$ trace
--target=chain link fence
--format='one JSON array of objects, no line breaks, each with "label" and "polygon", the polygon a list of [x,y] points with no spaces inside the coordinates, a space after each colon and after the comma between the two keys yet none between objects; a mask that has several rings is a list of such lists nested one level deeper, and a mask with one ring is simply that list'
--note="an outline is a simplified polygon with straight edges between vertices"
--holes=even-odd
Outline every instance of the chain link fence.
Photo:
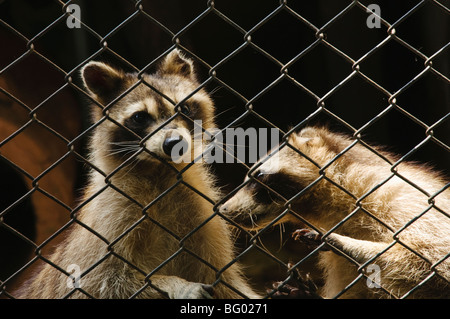
[{"label": "chain link fence", "polygon": [[[174,49],[179,49],[194,61],[201,87],[210,92],[216,107],[217,125],[222,129],[237,127],[277,128],[284,143],[292,133],[310,125],[326,123],[331,130],[345,132],[357,143],[386,145],[401,157],[392,166],[392,171],[405,160],[429,163],[448,177],[450,160],[450,41],[450,3],[446,1],[324,1],[309,3],[298,1],[126,1],[16,1],[0,0],[0,38],[3,45],[0,60],[0,135],[1,202],[0,213],[0,294],[5,298],[15,298],[15,292],[39,263],[50,263],[69,277],[71,272],[52,263],[50,251],[65,237],[69,227],[75,223],[102,238],[97,232],[77,220],[77,212],[87,203],[80,200],[88,169],[96,169],[89,159],[86,146],[89,136],[99,123],[89,123],[89,100],[81,82],[80,70],[89,60],[104,61],[126,71],[142,74],[153,70],[161,59]],[[256,233],[243,230],[219,212],[220,205],[245,185],[243,181],[253,163],[212,163],[224,199],[211,203],[211,218],[224,218],[236,228],[236,254],[226,267],[237,262],[244,265],[248,281],[266,298],[277,292],[271,288],[273,280],[290,283],[296,271],[310,276],[317,286],[323,285],[323,275],[316,265],[319,249],[309,249],[290,238],[295,226],[290,224],[268,227]],[[449,262],[450,249],[433,263],[410,248],[412,254],[423,259],[431,270],[430,276],[402,295],[381,287],[383,298],[407,297],[435,277],[446,280],[437,267]],[[449,183],[434,193],[428,193],[416,185],[419,181],[403,178],[405,182],[427,197],[427,210],[421,210],[404,227],[414,224],[428,210],[434,209],[450,220],[450,207],[440,207],[434,201],[448,192]],[[357,262],[358,274],[335,298],[356,289],[356,283],[370,278]],[[218,285],[224,269],[217,269],[217,281],[208,284]],[[112,247],[127,234],[128,229],[121,237],[106,243]],[[331,229],[336,230],[348,220],[344,219]],[[151,275],[146,275],[144,286],[151,282]],[[163,268],[170,264],[168,259],[157,268]],[[194,188],[195,196],[206,196]],[[122,256],[117,255],[126,264],[132,263]],[[98,266],[104,256],[85,273]],[[362,198],[355,198],[355,205],[360,205]],[[117,190],[126,197],[127,191]]]}]

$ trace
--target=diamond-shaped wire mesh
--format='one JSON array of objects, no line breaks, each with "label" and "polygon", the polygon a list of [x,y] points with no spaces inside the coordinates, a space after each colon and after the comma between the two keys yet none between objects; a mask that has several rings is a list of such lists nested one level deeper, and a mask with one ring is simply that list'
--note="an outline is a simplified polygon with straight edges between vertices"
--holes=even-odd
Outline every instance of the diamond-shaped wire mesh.
[{"label": "diamond-shaped wire mesh", "polygon": [[[130,1],[46,1],[6,0],[0,2],[0,35],[3,46],[0,58],[0,166],[1,173],[0,240],[0,296],[8,298],[17,298],[16,289],[28,285],[26,279],[39,265],[48,264],[70,280],[73,271],[59,264],[50,251],[64,243],[70,228],[90,233],[103,251],[87,269],[83,269],[80,277],[100,276],[98,269],[113,259],[142,278],[140,285],[127,288],[132,292],[125,297],[142,297],[147,289],[157,289],[163,296],[167,291],[151,282],[159,272],[168,272],[187,256],[198,261],[215,274],[214,289],[224,286],[238,296],[247,296],[240,288],[225,280],[223,274],[236,263],[242,264],[249,283],[264,297],[280,295],[271,285],[275,281],[290,284],[297,273],[307,274],[320,289],[326,277],[316,263],[325,244],[312,249],[291,239],[296,223],[276,224],[281,217],[290,216],[302,225],[319,230],[313,221],[290,205],[316,185],[329,182],[353,203],[343,219],[323,231],[323,241],[335,234],[347,235],[349,227],[367,227],[351,222],[363,213],[366,223],[378,225],[391,233],[391,240],[376,254],[362,263],[335,247],[355,268],[345,286],[327,297],[357,297],[361,284],[372,278],[367,268],[398,251],[429,271],[411,286],[406,278],[393,278],[406,283],[397,291],[388,286],[369,288],[379,298],[403,298],[419,296],[426,285],[445,285],[441,297],[449,297],[449,245],[431,259],[424,251],[408,244],[403,236],[418,226],[425,215],[436,214],[441,225],[433,225],[429,230],[444,230],[440,236],[449,240],[450,207],[441,205],[449,195],[449,182],[431,192],[421,186],[420,176],[405,176],[400,166],[409,161],[429,163],[444,176],[449,175],[450,149],[450,4],[446,1],[317,1],[313,3],[297,1]],[[331,130],[349,135],[352,143],[319,169],[317,179],[303,190],[284,202],[280,214],[262,230],[250,233],[220,211],[219,206],[245,187],[244,179],[258,170],[249,163],[213,163],[212,168],[222,192],[220,199],[212,199],[193,183],[184,179],[192,165],[176,172],[177,180],[151,201],[143,203],[113,181],[141,154],[149,151],[143,148],[111,172],[105,172],[94,163],[87,148],[89,136],[104,123],[128,130],[108,113],[113,107],[139,86],[144,86],[164,99],[171,100],[146,80],[143,74],[154,72],[161,60],[176,48],[194,61],[199,85],[186,99],[204,88],[214,99],[217,126],[224,131],[236,127],[277,128],[281,135],[279,151],[290,148],[298,155],[306,156],[288,140],[304,127],[325,124]],[[328,174],[333,166],[360,146],[389,167],[391,174],[358,197]],[[113,238],[78,217],[83,208],[110,190],[141,210],[141,217]],[[139,80],[105,107],[92,98],[82,84],[79,71],[91,60],[104,61],[123,70],[136,73]],[[210,215],[182,236],[150,213],[167,197],[174,198],[181,187],[189,189],[191,196],[202,198],[210,205]],[[130,256],[124,256],[119,248],[130,233],[140,231],[149,222],[178,245],[154,270],[141,269]],[[367,201],[395,178],[424,202],[401,227],[395,228],[368,209]],[[236,252],[222,268],[204,259],[186,243],[198,239],[203,228],[219,219],[226,222],[233,231]],[[104,179],[103,187],[82,195],[89,171],[95,172]],[[63,297],[98,297],[98,292],[80,287],[71,288]],[[393,161],[372,144],[385,145],[400,156]],[[102,111],[101,120],[90,122],[90,103]],[[172,122],[179,112],[143,141]],[[74,5],[80,9],[78,16],[69,15]],[[182,197],[177,205],[188,205],[190,200]],[[370,9],[374,3],[382,11],[373,13]],[[170,101],[177,111],[181,103]],[[380,274],[389,274],[389,264]],[[426,175],[428,165],[421,164]]]}]

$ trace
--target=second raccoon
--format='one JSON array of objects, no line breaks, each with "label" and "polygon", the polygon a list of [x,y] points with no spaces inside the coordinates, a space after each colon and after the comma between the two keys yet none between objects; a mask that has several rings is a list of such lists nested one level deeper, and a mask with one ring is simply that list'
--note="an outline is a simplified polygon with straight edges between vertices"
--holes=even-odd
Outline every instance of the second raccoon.
[{"label": "second raccoon", "polygon": [[[307,228],[294,232],[296,239],[313,240],[316,245],[326,243],[325,247],[331,247],[333,251],[320,251],[319,256],[319,265],[322,269],[325,283],[321,291],[321,297],[331,298],[339,295],[343,298],[374,298],[395,297],[450,298],[450,190],[444,178],[424,165],[402,162],[392,172],[392,166],[398,158],[376,147],[369,148],[358,143],[350,147],[354,140],[325,128],[309,127],[289,137],[287,145],[269,155],[254,166],[245,180],[245,186],[221,206],[220,211],[228,215],[245,228],[253,230],[261,229],[275,220],[297,224],[306,221],[323,235],[338,226],[323,238]],[[342,291],[358,277],[358,267],[368,262],[375,264],[380,268],[379,284],[382,288],[369,287],[363,277],[341,295]],[[285,203],[291,199],[289,210]],[[416,183],[415,187],[406,181]]]}]

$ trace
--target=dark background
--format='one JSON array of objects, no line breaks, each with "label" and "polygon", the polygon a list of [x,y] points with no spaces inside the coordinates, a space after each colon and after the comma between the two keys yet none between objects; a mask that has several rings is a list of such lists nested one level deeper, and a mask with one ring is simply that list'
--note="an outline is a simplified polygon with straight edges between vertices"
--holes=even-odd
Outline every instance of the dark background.
[{"label": "dark background", "polygon": [[[266,90],[281,74],[281,68],[276,61],[286,64],[317,40],[313,29],[285,9],[267,18],[280,5],[279,1],[259,0],[218,0],[214,2],[215,8],[247,32],[260,24],[251,34],[251,43],[222,63],[218,63],[244,44],[244,34],[228,23],[216,12],[212,11],[199,18],[208,8],[206,0],[169,0],[141,1],[146,14],[140,13],[125,21],[136,12],[134,1],[73,1],[81,6],[81,20],[102,37],[106,36],[107,50],[102,50],[100,38],[85,29],[68,29],[65,17],[57,21],[62,15],[62,6],[57,1],[31,0],[0,1],[0,18],[31,41],[35,49],[58,67],[72,75],[74,83],[79,84],[78,69],[90,59],[102,60],[131,71],[131,64],[139,69],[147,67],[150,72],[156,59],[173,45],[175,33],[180,45],[194,55],[200,82],[207,81],[211,67],[215,67],[217,78],[226,83],[224,88],[219,81],[209,81],[206,87],[213,95],[217,110],[219,128],[223,128],[242,115],[246,114],[238,124],[244,127],[270,127],[261,117],[285,132],[291,127],[303,122],[302,127],[308,124],[325,123],[334,129],[352,134],[350,126],[358,130],[389,106],[388,96],[357,74],[325,100],[325,108],[336,116],[322,112],[303,123],[306,118],[318,109],[317,100],[295,83],[299,83],[321,98],[352,73],[352,63],[328,46],[321,42],[293,63],[287,70],[291,80],[284,78]],[[425,68],[423,58],[395,40],[391,40],[359,63],[361,72],[392,94],[402,88]],[[439,6],[429,1],[396,26],[396,35],[428,58],[449,43],[450,17]],[[368,14],[358,7],[353,7],[323,30],[327,42],[355,61],[359,59],[387,37],[387,27],[370,29],[365,25]],[[450,84],[431,72],[427,73],[397,96],[397,105],[429,127],[446,116],[450,110]],[[362,131],[363,139],[370,143],[385,145],[393,152],[405,155],[426,138],[426,129],[399,110],[393,109]],[[450,158],[450,119],[448,118],[433,129],[434,136],[448,147],[442,147],[432,141],[427,142],[407,159],[429,163],[448,175]],[[323,26],[351,3],[351,1],[287,1],[289,8],[318,28]],[[23,240],[0,227],[0,242],[9,245],[0,244],[0,279],[7,279],[23,262]],[[0,187],[2,191],[0,209],[4,209],[26,193],[27,188],[9,164],[0,162]],[[5,216],[5,223],[25,234],[32,239],[35,233],[32,207],[26,199]],[[3,50],[0,69],[4,68],[26,51],[28,42],[1,24]],[[382,18],[391,24],[397,21],[420,1],[360,1],[365,5],[376,3],[380,5]],[[244,166],[233,164],[222,164],[214,166],[220,182],[229,191],[240,183],[246,171]],[[450,51],[448,47],[432,60],[434,68],[446,77],[450,77]],[[84,129],[88,128],[86,100],[75,89],[70,92],[79,105]],[[85,166],[80,164],[75,193],[84,185]],[[45,82],[50,79],[44,74],[35,72],[31,66],[25,74]],[[252,100],[253,112],[245,112],[248,100]],[[85,136],[81,136],[79,150],[83,155]],[[166,26],[170,33],[157,25],[149,16]],[[55,70],[54,66],[40,59],[47,68]],[[266,244],[277,250],[280,242]],[[450,1],[441,1],[448,9]],[[49,30],[40,33],[53,23]]]}]

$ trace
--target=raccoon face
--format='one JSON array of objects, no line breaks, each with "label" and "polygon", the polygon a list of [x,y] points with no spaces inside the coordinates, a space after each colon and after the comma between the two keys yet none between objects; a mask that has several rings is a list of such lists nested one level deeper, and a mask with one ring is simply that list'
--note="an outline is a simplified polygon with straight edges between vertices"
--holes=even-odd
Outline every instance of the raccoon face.
[{"label": "raccoon face", "polygon": [[198,90],[199,85],[195,77],[192,61],[184,57],[177,49],[166,56],[155,73],[150,75],[143,73],[141,82],[137,74],[125,73],[100,62],[90,62],[82,69],[81,73],[83,82],[90,96],[97,102],[92,105],[92,116],[95,123],[99,123],[95,130],[93,142],[94,151],[104,150],[103,156],[116,159],[117,164],[134,155],[137,159],[153,163],[157,157],[176,163],[183,162],[188,163],[194,158],[194,154],[201,154],[201,150],[194,150],[194,146],[202,148],[202,142],[193,143],[193,138],[194,125],[201,125],[202,129],[214,128],[213,115],[213,103],[204,90]]},{"label": "raccoon face", "polygon": [[304,214],[314,212],[314,192],[307,187],[312,185],[319,176],[319,165],[313,161],[320,159],[314,155],[318,149],[320,141],[301,133],[292,136],[289,140],[290,146],[284,146],[277,152],[268,155],[249,170],[251,174],[245,178],[243,187],[224,203],[220,206],[219,211],[233,219],[237,223],[244,228],[251,230],[261,229],[271,223],[276,224],[293,220],[298,220],[291,212]]},{"label": "raccoon face", "polygon": [[220,207],[220,212],[227,215],[244,228],[253,230],[262,228],[280,216],[281,217],[275,224],[286,221],[280,214],[288,216],[289,214],[286,210],[285,203],[291,198],[301,191],[301,186],[293,179],[282,173],[270,173],[257,170],[254,176],[246,178],[247,184],[232,197]]},{"label": "raccoon face", "polygon": [[278,217],[280,217],[275,224],[286,221],[290,215],[288,211],[286,203],[297,195],[305,186],[289,169],[289,161],[285,156],[289,153],[288,149],[283,148],[277,155],[271,158],[266,158],[264,164],[256,163],[250,170],[251,174],[245,178],[243,187],[232,197],[219,207],[219,211],[228,216],[244,228],[253,230],[263,228]]}]

